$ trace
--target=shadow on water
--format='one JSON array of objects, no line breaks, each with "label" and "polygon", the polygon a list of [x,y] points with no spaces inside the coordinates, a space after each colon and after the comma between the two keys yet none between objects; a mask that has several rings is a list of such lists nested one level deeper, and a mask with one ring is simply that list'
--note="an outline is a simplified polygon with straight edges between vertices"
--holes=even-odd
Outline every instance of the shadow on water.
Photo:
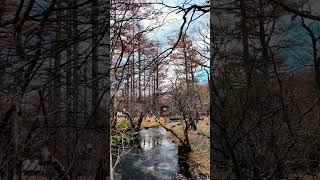
[{"label": "shadow on water", "polygon": [[190,171],[190,167],[188,163],[187,164],[188,157],[185,155],[182,155],[178,156],[178,158],[179,169],[178,173],[183,175],[184,177],[188,179],[192,179],[192,175]]},{"label": "shadow on water", "polygon": [[189,165],[187,162],[187,156],[178,156],[178,150],[175,144],[171,141],[166,138],[166,133],[165,129],[158,127],[160,128],[154,128],[144,129],[139,132],[140,140],[138,141],[139,145],[124,156],[122,160],[116,168],[116,172],[120,174],[123,180],[160,180],[164,179],[169,180],[174,180],[183,177],[182,179],[192,179],[192,176],[189,170]]}]

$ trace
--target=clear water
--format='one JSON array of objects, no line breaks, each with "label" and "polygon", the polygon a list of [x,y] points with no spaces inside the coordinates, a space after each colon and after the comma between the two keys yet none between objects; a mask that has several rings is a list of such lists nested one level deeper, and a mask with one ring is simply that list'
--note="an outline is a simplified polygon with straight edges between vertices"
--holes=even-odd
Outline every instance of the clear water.
[{"label": "clear water", "polygon": [[185,167],[186,163],[177,155],[178,151],[174,143],[169,140],[165,137],[166,133],[167,133],[165,129],[161,128],[151,128],[147,129],[140,130],[140,141],[139,146],[131,151],[126,155],[124,157],[120,163],[116,168],[117,173],[121,174],[121,179],[126,180],[171,180],[178,179],[184,175],[180,174],[190,174],[188,173],[184,173],[188,171],[188,167]]}]

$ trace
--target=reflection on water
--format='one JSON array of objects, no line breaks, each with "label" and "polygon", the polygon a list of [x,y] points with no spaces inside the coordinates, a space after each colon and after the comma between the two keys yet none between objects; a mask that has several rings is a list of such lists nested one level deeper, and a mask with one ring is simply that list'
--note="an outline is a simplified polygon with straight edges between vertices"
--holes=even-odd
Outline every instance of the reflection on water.
[{"label": "reflection on water", "polygon": [[153,148],[155,146],[161,145],[163,143],[163,139],[162,138],[158,138],[146,137],[146,138],[141,140],[140,143],[140,147],[145,150],[149,150]]},{"label": "reflection on water", "polygon": [[139,147],[133,150],[125,156],[121,162],[115,170],[122,175],[122,179],[129,180],[160,180],[165,179],[172,180],[177,179],[178,174],[181,173],[179,169],[178,161],[180,164],[181,159],[178,160],[177,152],[177,147],[169,140],[165,138],[166,131],[162,128],[148,128],[140,131],[140,140]]}]

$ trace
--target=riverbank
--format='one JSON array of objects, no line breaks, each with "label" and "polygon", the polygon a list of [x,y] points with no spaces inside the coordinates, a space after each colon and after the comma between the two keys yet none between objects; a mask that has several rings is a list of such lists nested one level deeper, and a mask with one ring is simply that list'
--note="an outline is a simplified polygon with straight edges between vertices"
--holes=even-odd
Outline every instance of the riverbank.
[{"label": "riverbank", "polygon": [[[204,120],[199,121],[196,132],[192,130],[190,131],[189,132],[189,139],[192,150],[193,151],[189,153],[188,157],[188,161],[191,167],[192,167],[196,170],[198,174],[202,176],[207,177],[207,179],[210,179],[210,129],[210,125],[209,118],[205,116]],[[180,136],[178,137],[183,137],[183,131],[184,127],[182,124],[178,123],[170,128]],[[167,133],[168,138],[172,140],[175,144],[178,144],[179,142],[171,133]]]},{"label": "riverbank", "polygon": [[[140,129],[151,128],[156,127],[160,127],[160,125],[156,120],[155,118],[151,117],[146,117],[141,124]],[[166,124],[167,122],[167,120],[161,117],[160,120],[160,121],[162,124]]]}]

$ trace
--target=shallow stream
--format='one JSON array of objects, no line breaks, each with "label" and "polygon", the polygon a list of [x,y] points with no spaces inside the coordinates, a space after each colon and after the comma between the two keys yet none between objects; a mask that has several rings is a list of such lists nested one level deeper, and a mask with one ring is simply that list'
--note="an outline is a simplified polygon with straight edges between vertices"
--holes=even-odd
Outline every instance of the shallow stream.
[{"label": "shallow stream", "polygon": [[144,129],[140,131],[140,136],[139,145],[128,153],[124,157],[121,161],[116,168],[117,173],[121,174],[121,179],[126,180],[158,180],[193,179],[189,170],[189,166],[185,158],[177,156],[178,152],[176,145],[166,137],[166,130],[160,127],[154,128]]}]

